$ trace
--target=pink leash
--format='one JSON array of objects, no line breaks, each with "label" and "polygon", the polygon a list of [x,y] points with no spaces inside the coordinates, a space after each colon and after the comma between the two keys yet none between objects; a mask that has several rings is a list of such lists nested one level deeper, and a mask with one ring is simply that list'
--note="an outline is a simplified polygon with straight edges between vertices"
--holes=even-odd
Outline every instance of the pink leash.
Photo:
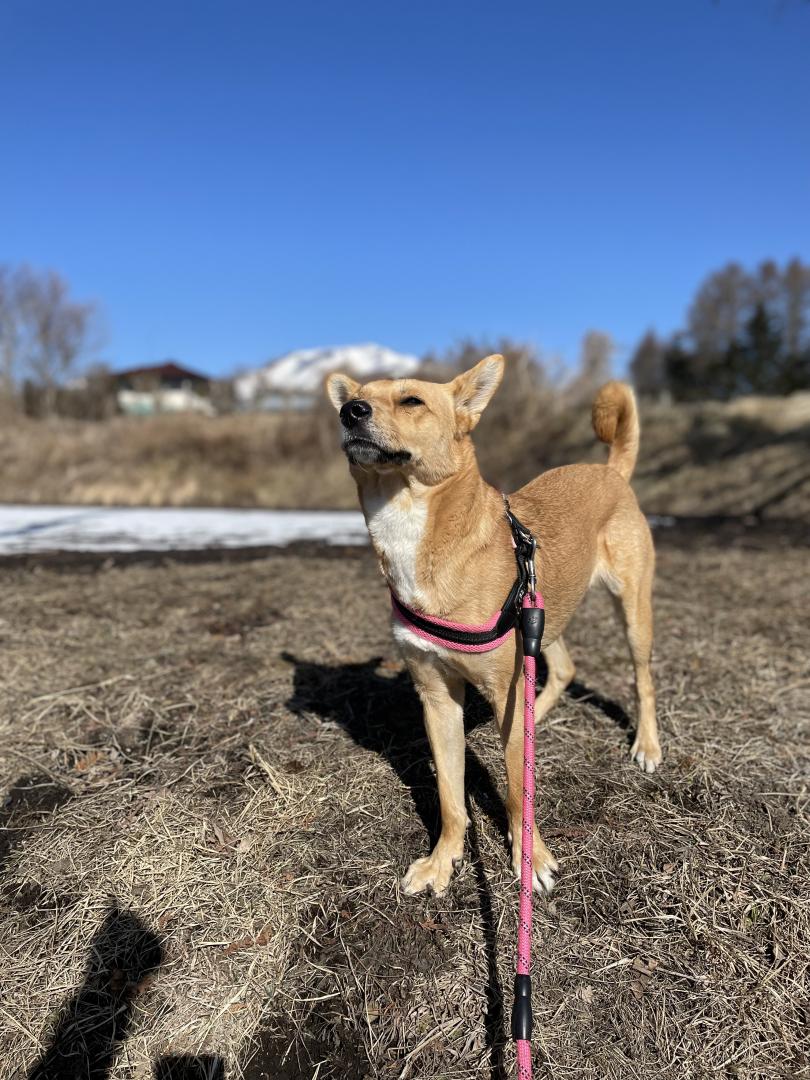
[{"label": "pink leash", "polygon": [[542,595],[538,592],[524,596],[521,615],[521,628],[524,652],[524,745],[519,921],[516,972],[511,1023],[512,1034],[516,1044],[518,1080],[532,1080],[531,1038],[532,1028],[531,987],[531,945],[533,902],[533,843],[535,812],[535,723],[534,712],[536,689],[536,659],[540,651],[544,619],[544,608]]},{"label": "pink leash", "polygon": [[[532,1020],[530,971],[533,892],[533,851],[535,784],[535,729],[534,710],[536,686],[536,660],[540,652],[545,616],[542,594],[537,590],[532,548],[527,567],[526,590],[520,613],[520,627],[524,656],[524,750],[518,945],[513,1007],[511,1017],[511,1032],[516,1045],[519,1080],[532,1080],[531,1044]],[[489,651],[501,645],[512,632],[514,623],[502,636],[496,628],[500,613],[496,613],[488,622],[479,626],[469,626],[417,613],[403,605],[392,591],[392,609],[396,619],[419,637],[452,650],[468,652]],[[485,641],[473,641],[475,637],[487,638]]]}]

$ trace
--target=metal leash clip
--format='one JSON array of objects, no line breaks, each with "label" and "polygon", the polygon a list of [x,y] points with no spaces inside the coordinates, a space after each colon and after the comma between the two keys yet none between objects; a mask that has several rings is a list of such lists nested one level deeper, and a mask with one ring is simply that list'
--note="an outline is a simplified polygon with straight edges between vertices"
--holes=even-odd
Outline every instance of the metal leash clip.
[{"label": "metal leash clip", "polygon": [[536,576],[535,557],[537,545],[536,539],[532,536],[529,554],[527,560],[528,586],[528,590],[533,604],[536,603]]},{"label": "metal leash clip", "polygon": [[506,513],[513,539],[520,577],[525,585],[516,598],[516,608],[520,610],[523,598],[527,592],[531,595],[532,603],[536,603],[536,580],[535,557],[537,546],[536,539],[532,534],[513,514],[507,497],[503,495]]}]

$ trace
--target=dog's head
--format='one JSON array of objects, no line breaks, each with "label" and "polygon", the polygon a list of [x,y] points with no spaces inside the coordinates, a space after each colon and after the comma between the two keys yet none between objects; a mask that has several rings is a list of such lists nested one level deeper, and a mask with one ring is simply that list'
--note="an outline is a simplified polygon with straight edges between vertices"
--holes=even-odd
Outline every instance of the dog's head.
[{"label": "dog's head", "polygon": [[342,445],[351,465],[362,470],[385,471],[397,470],[411,474],[424,483],[435,484],[455,472],[462,458],[462,447],[500,383],[505,362],[501,355],[491,355],[448,383],[435,383],[411,379],[373,381],[362,385],[345,374],[331,374],[326,382],[328,396],[339,413],[343,431]]}]

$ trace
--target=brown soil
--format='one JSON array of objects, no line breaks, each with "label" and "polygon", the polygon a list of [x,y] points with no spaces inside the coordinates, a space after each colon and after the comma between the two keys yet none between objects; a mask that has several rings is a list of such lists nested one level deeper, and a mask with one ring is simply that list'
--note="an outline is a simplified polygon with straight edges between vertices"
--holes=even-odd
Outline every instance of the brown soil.
[{"label": "brown soil", "polygon": [[[436,829],[436,791],[416,699],[391,647],[384,586],[366,550],[224,561],[81,561],[0,565],[0,726],[3,846],[0,852],[0,1077],[124,1079],[474,1078],[512,1076],[513,1053],[507,1037],[518,895],[506,858],[500,749],[487,709],[472,694],[468,707],[470,824],[466,861],[445,897],[405,898],[396,883],[410,860],[426,852]],[[540,822],[563,870],[555,895],[537,903],[534,991],[536,1075],[551,1078],[784,1078],[810,1075],[807,990],[810,961],[808,863],[808,551],[752,530],[713,537],[677,530],[659,535],[656,669],[665,760],[659,773],[645,777],[628,760],[633,714],[630,668],[607,598],[598,592],[588,598],[569,632],[578,678],[539,738]]]}]

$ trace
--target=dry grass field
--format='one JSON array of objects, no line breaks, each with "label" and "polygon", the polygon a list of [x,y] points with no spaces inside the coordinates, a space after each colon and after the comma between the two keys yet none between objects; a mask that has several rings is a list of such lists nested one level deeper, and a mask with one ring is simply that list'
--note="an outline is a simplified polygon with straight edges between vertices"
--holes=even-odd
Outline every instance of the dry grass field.
[{"label": "dry grass field", "polygon": [[[2,805],[0,911],[0,1076],[5,1080],[240,1080],[498,1078],[512,1075],[512,1048],[507,1039],[518,895],[507,863],[499,741],[481,701],[469,700],[467,777],[471,821],[465,862],[445,897],[405,898],[397,880],[411,859],[426,852],[436,829],[436,792],[417,702],[388,640],[386,591],[367,550],[183,562],[169,558],[0,564],[0,750]],[[534,992],[536,1073],[550,1080],[738,1078],[810,1077],[808,824],[810,592],[807,549],[755,531],[717,538],[671,531],[659,536],[656,669],[665,760],[658,774],[643,776],[628,760],[633,713],[629,663],[606,596],[591,595],[570,630],[578,678],[538,740],[540,822],[563,870],[555,895],[537,903]]]},{"label": "dry grass field", "polygon": [[[196,416],[121,417],[102,423],[18,420],[0,424],[0,502],[65,504],[213,506],[304,508],[356,508],[356,494],[338,447],[337,420],[326,402],[312,413],[230,415],[212,419]],[[742,398],[729,403],[645,407],[642,412],[642,453],[633,483],[643,507],[650,513],[684,515],[737,515],[810,521],[810,394],[795,394],[788,398]],[[557,396],[526,397],[519,382],[504,385],[475,434],[483,473],[491,483],[512,491],[544,469],[578,460],[605,460],[605,449],[593,438],[589,401],[565,408]]]}]

